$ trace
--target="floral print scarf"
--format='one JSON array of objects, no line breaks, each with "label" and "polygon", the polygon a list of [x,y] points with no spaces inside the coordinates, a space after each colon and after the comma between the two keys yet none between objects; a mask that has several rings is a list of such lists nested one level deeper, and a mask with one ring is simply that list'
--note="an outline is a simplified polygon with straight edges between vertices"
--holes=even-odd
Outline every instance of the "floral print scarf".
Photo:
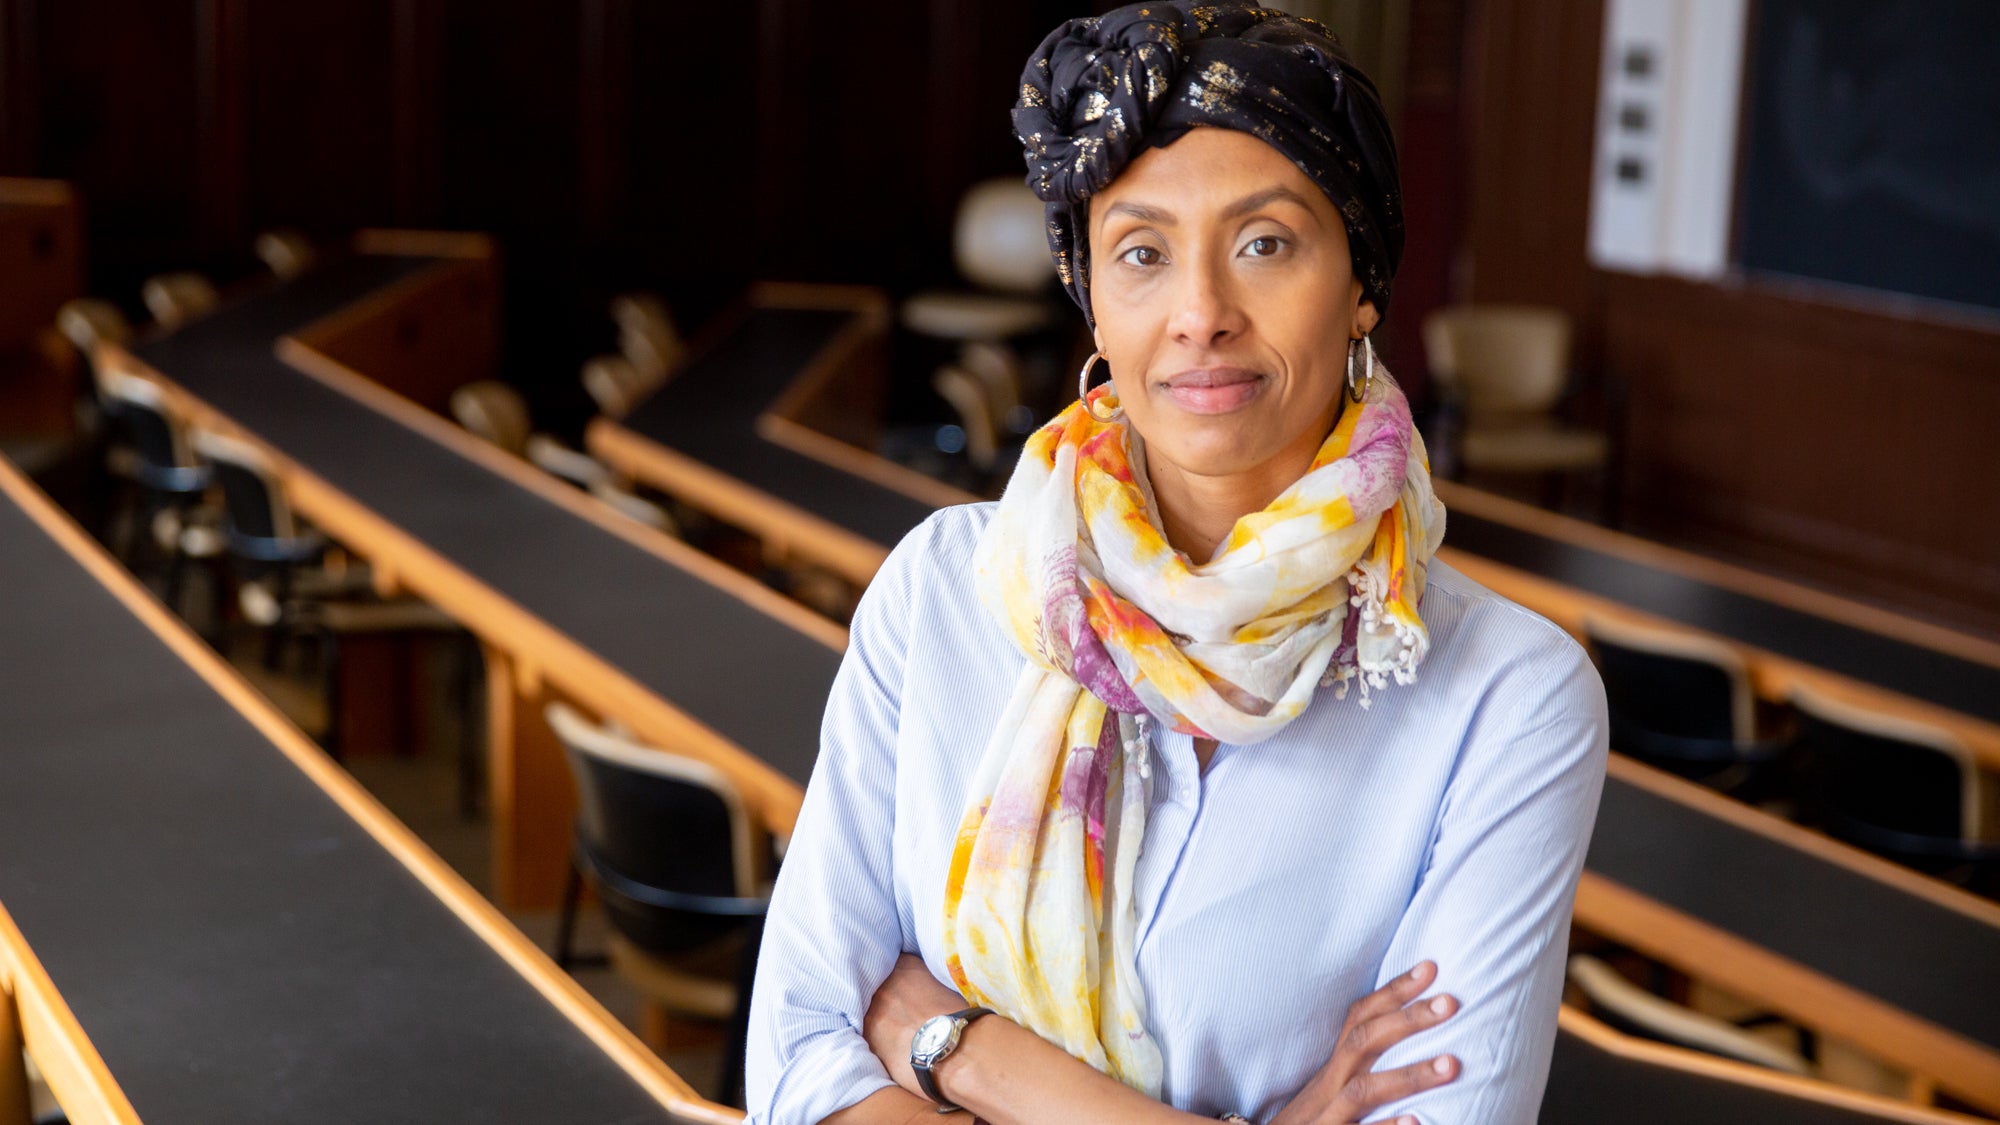
[{"label": "floral print scarf", "polygon": [[[949,869],[944,938],[950,974],[967,1000],[992,1008],[1128,1085],[1158,1096],[1162,1056],[1145,1025],[1145,997],[1137,979],[1133,873],[1146,829],[1150,723],[1233,744],[1254,744],[1276,733],[1308,706],[1317,688],[1359,686],[1361,704],[1390,681],[1410,684],[1429,644],[1419,609],[1428,564],[1443,535],[1443,508],[1432,492],[1424,451],[1402,392],[1379,368],[1362,405],[1348,405],[1304,476],[1263,510],[1242,517],[1209,561],[1197,565],[1167,543],[1146,477],[1143,442],[1121,419],[1101,423],[1079,402],[1032,436],[974,556],[981,596],[1028,660],[975,773]],[[1116,404],[1108,384],[1091,392],[1099,407]]]}]

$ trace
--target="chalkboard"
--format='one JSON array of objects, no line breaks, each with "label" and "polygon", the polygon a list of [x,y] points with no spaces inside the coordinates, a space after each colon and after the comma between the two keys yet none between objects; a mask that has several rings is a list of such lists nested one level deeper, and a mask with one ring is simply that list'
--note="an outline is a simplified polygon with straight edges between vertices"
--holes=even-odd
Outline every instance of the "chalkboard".
[{"label": "chalkboard", "polygon": [[1747,82],[1750,96],[1742,154],[1739,260],[1745,270],[1813,278],[2000,310],[2000,0],[1758,0],[1754,8]]}]

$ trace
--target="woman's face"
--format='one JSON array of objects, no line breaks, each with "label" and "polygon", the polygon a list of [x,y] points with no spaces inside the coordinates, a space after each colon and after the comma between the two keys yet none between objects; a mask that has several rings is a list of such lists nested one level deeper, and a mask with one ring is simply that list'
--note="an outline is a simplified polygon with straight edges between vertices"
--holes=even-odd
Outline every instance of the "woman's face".
[{"label": "woman's face", "polygon": [[1122,408],[1145,442],[1156,481],[1160,467],[1209,478],[1243,477],[1273,497],[1304,473],[1340,411],[1348,342],[1373,328],[1377,313],[1352,275],[1349,244],[1341,216],[1327,196],[1288,159],[1262,140],[1240,131],[1202,126],[1167,147],[1148,149],[1090,203],[1091,298],[1098,346],[1108,362]]}]

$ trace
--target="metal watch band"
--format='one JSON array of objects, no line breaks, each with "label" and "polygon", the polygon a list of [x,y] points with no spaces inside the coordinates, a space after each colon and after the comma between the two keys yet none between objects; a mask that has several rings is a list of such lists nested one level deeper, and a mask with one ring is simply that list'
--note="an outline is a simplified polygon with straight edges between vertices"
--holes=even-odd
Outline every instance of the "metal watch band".
[{"label": "metal watch band", "polygon": [[[928,1098],[937,1104],[937,1113],[944,1114],[957,1112],[962,1108],[948,1099],[939,1088],[932,1068],[943,1061],[958,1047],[955,1041],[933,1058],[921,1061],[912,1055],[912,1068],[919,1087]],[[991,1014],[991,1008],[973,1007],[943,1017],[956,1022],[960,1033],[973,1022],[984,1015]]]}]

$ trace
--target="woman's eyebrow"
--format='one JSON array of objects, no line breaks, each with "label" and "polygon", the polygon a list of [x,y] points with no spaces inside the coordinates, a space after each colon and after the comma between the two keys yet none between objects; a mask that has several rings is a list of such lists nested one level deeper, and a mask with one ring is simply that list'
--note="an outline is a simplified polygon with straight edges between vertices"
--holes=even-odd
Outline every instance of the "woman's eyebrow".
[{"label": "woman's eyebrow", "polygon": [[1235,218],[1255,211],[1273,202],[1290,202],[1312,214],[1310,203],[1294,191],[1281,185],[1265,189],[1243,197],[1230,205],[1222,213],[1222,218]]},{"label": "woman's eyebrow", "polygon": [[1170,226],[1176,222],[1175,216],[1165,209],[1137,202],[1119,201],[1106,208],[1105,215],[1106,221],[1114,215],[1123,214],[1136,218],[1141,222],[1155,225]]}]

